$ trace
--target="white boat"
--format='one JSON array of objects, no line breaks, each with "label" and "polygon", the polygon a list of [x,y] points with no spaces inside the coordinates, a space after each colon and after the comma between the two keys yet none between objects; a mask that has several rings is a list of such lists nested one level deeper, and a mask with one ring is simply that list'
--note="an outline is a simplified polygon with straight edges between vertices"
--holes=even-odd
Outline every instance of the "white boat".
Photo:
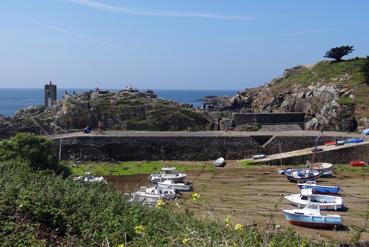
[{"label": "white boat", "polygon": [[180,173],[176,172],[176,168],[174,167],[163,167],[162,169],[162,173],[158,174],[152,174],[149,176],[149,180],[152,182],[158,182],[166,180],[171,180],[176,183],[182,182],[187,176],[188,175],[184,173]]},{"label": "white boat", "polygon": [[97,177],[93,176],[90,172],[86,172],[85,174],[84,172],[84,175],[73,178],[75,179],[72,180],[77,181],[90,182],[105,183],[106,185],[107,181],[103,178],[105,177]]},{"label": "white boat", "polygon": [[258,154],[256,155],[255,155],[252,157],[254,160],[266,158],[268,156],[265,154]]},{"label": "white boat", "polygon": [[304,207],[308,204],[311,203],[315,203],[319,204],[320,209],[323,210],[338,210],[343,209],[343,202],[342,197],[338,196],[325,195],[317,194],[313,194],[312,189],[302,189],[300,194],[294,194],[287,196],[285,196],[285,200],[286,199],[293,203],[292,204],[297,206],[300,207]]},{"label": "white boat", "polygon": [[224,158],[222,157],[219,158],[212,163],[217,167],[221,167],[225,165],[226,163]]},{"label": "white boat", "polygon": [[329,177],[333,176],[333,170],[332,172],[333,166],[333,164],[329,163],[312,163],[311,165],[311,169],[317,170],[317,171],[321,172],[321,177]]},{"label": "white boat", "polygon": [[171,180],[165,180],[163,181],[157,183],[157,184],[159,188],[166,188],[173,189],[179,191],[190,191],[192,186],[186,183],[176,183]]},{"label": "white boat", "polygon": [[321,215],[320,210],[319,204],[313,203],[309,203],[302,209],[282,210],[285,217],[291,224],[310,227],[325,228],[329,228],[342,225],[342,219],[340,215]]},{"label": "white boat", "polygon": [[142,187],[137,191],[131,194],[131,200],[129,200],[135,202],[156,203],[160,198],[168,200],[177,198],[176,197],[176,193],[174,189],[164,188],[160,188],[156,186],[155,186],[147,188],[148,187]]}]

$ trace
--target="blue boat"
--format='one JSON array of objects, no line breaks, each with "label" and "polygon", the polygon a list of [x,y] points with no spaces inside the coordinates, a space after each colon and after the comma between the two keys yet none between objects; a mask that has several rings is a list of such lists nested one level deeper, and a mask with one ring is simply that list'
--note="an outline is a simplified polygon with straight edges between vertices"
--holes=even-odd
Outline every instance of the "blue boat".
[{"label": "blue boat", "polygon": [[348,139],[343,142],[346,144],[355,143],[359,143],[363,142],[363,139]]},{"label": "blue boat", "polygon": [[319,177],[320,177],[322,173],[316,170],[312,169],[308,169],[304,168],[306,169],[291,169],[285,170],[284,174],[285,174],[288,180],[294,182],[304,182],[308,181],[315,180]]},{"label": "blue boat", "polygon": [[304,183],[298,183],[297,185],[299,189],[311,189],[313,194],[338,194],[343,191],[342,190],[340,187],[341,186],[330,186],[318,185],[317,186],[316,181],[308,181]]},{"label": "blue boat", "polygon": [[335,226],[339,226],[342,225],[342,219],[340,215],[321,215],[319,205],[314,203],[308,203],[305,208],[301,209],[282,210],[286,220],[295,225],[310,227],[319,228],[331,228]]}]

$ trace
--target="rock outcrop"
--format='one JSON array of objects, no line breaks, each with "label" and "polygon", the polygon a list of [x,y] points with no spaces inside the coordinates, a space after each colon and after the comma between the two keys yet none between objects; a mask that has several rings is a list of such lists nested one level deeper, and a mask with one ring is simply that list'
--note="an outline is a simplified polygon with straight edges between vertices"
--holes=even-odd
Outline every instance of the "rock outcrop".
[{"label": "rock outcrop", "polygon": [[124,90],[119,92],[101,91],[93,91],[75,94],[65,94],[63,100],[58,101],[58,105],[51,108],[47,108],[40,106],[23,109],[18,111],[14,117],[8,118],[0,116],[0,137],[4,138],[12,135],[18,132],[30,132],[38,134],[50,134],[58,132],[67,132],[80,130],[88,126],[92,128],[97,128],[99,121],[102,125],[103,129],[120,130],[149,130],[170,131],[193,130],[204,130],[208,122],[203,116],[202,112],[197,111],[189,105],[183,104],[168,100],[157,98],[153,91],[141,92],[134,90]]},{"label": "rock outcrop", "polygon": [[363,92],[369,92],[369,86],[362,83],[361,66],[363,59],[353,59],[355,60],[346,61],[339,63],[333,63],[325,61],[319,63],[313,66],[297,66],[286,70],[282,76],[273,80],[264,86],[245,90],[240,92],[235,97],[213,97],[204,99],[205,104],[208,111],[215,111],[228,112],[227,119],[233,112],[256,113],[295,112],[304,112],[306,115],[305,129],[312,130],[322,129],[327,130],[353,131],[357,129],[362,129],[368,127],[369,123],[369,104],[368,106],[369,96]]}]

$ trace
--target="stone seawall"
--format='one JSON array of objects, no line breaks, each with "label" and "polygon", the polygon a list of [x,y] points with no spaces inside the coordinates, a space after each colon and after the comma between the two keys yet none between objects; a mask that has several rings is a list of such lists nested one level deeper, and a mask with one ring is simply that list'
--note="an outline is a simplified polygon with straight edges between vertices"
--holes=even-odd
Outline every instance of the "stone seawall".
[{"label": "stone seawall", "polygon": [[[285,152],[307,147],[311,147],[315,145],[318,132],[309,132],[299,131],[297,132],[271,133],[253,132],[255,133],[243,132],[137,132],[110,132],[103,135],[69,134],[61,137],[59,136],[49,137],[54,141],[56,149],[59,149],[60,139],[62,137],[61,154],[61,159],[90,160],[100,161],[109,160],[117,160],[121,161],[130,160],[212,160],[222,156],[226,159],[242,159],[258,153],[263,153],[272,154],[280,151]],[[333,140],[338,136],[342,139],[356,136],[355,134],[349,135],[342,133],[327,133],[320,141]]]}]

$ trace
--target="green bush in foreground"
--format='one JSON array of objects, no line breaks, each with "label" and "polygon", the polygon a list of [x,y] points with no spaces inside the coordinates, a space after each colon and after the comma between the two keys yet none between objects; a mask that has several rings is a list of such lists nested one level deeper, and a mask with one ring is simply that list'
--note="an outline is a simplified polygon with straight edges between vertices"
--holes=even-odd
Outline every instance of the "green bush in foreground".
[{"label": "green bush in foreground", "polygon": [[184,213],[174,213],[171,209],[166,207],[159,209],[145,207],[128,203],[123,196],[106,185],[77,183],[69,179],[64,179],[60,176],[56,176],[46,171],[33,172],[27,166],[16,161],[0,162],[0,227],[0,242],[4,246],[58,246],[117,246],[121,244],[128,246],[201,246],[232,246],[304,246],[317,245],[306,240],[291,231],[282,230],[272,233],[261,232],[255,228],[248,228],[238,231],[225,225],[210,221],[200,221]]}]

